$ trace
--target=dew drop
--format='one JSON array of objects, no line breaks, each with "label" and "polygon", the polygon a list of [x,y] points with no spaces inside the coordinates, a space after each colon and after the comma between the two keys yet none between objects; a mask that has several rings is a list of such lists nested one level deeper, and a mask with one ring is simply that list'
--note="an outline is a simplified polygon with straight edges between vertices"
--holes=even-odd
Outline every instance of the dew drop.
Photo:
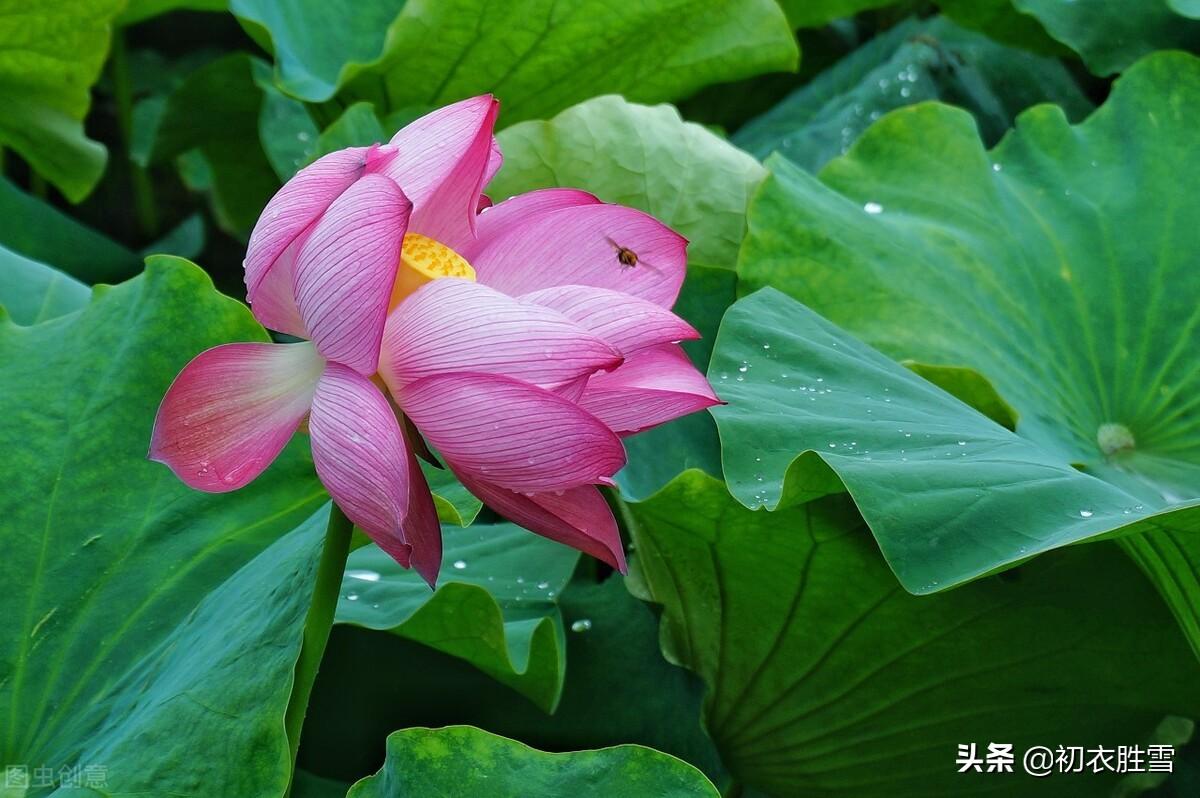
[{"label": "dew drop", "polygon": [[871,201],[864,204],[863,209],[866,213],[873,215],[877,215],[883,212],[883,206],[876,202]]},{"label": "dew drop", "polygon": [[550,586],[548,581],[542,581],[537,583],[536,587],[541,590],[546,590]]},{"label": "dew drop", "polygon": [[467,561],[460,559],[453,562],[453,567],[458,570],[464,570],[467,566]]},{"label": "dew drop", "polygon": [[1094,515],[1093,511],[1084,509],[1079,511],[1080,517],[1085,518],[1089,518]]},{"label": "dew drop", "polygon": [[347,600],[352,601],[356,601],[359,599],[359,595],[355,593],[350,593],[346,595]]},{"label": "dew drop", "polygon": [[373,570],[359,569],[350,569],[345,572],[345,576],[362,581],[373,582],[378,582],[381,578],[381,574]]},{"label": "dew drop", "polygon": [[580,619],[575,621],[571,625],[571,630],[574,632],[581,633],[590,630],[592,627],[592,623],[590,619]]}]

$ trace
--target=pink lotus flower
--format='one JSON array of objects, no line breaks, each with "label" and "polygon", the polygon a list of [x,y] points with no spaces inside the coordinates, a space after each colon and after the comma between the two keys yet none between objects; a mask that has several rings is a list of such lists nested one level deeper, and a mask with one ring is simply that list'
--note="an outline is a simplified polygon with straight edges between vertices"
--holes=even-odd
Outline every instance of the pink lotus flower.
[{"label": "pink lotus flower", "polygon": [[423,117],[399,132],[388,144],[329,153],[296,175],[269,202],[252,234],[245,263],[248,302],[263,326],[308,340],[292,344],[233,343],[206,350],[185,367],[165,395],[156,419],[150,453],[193,488],[219,493],[248,484],[269,465],[306,419],[317,474],[345,514],[405,567],[414,567],[433,585],[441,562],[440,528],[430,493],[413,452],[429,442],[464,484],[489,506],[516,523],[625,569],[616,521],[599,491],[626,462],[621,437],[718,403],[710,387],[676,343],[699,335],[670,311],[685,277],[685,240],[649,215],[566,188],[531,192],[492,206],[481,192],[502,161],[492,130],[498,104],[487,96],[459,102]]}]

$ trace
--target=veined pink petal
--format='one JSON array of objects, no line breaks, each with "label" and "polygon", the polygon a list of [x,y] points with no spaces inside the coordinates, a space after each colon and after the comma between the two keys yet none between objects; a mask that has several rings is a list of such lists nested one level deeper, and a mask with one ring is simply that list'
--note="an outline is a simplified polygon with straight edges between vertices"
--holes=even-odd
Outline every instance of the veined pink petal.
[{"label": "veined pink petal", "polygon": [[279,257],[303,231],[310,227],[338,196],[368,170],[368,156],[375,151],[370,147],[354,147],[327,154],[301,170],[278,191],[265,207],[250,236],[244,266],[248,298],[253,306],[259,287]]},{"label": "veined pink petal", "polygon": [[434,111],[414,121],[398,132],[390,142],[400,153],[384,171],[399,185],[414,204],[410,230],[442,242],[457,251],[473,238],[478,201],[488,177],[489,164],[498,167],[493,151],[493,129],[499,104],[490,94],[461,101]]},{"label": "veined pink petal", "polygon": [[495,238],[510,228],[543,214],[569,207],[601,204],[600,200],[588,192],[569,188],[551,188],[527,192],[507,199],[480,212],[476,220],[476,238],[459,252],[469,261]]},{"label": "veined pink petal", "polygon": [[318,476],[340,508],[385,551],[404,566],[409,566],[411,548],[402,528],[408,511],[411,476],[411,459],[396,417],[387,399],[371,381],[344,365],[329,362],[319,381],[313,400],[309,424],[314,462]]},{"label": "veined pink petal", "polygon": [[590,484],[557,493],[520,494],[460,473],[459,478],[469,490],[500,515],[536,533],[584,552],[611,565],[623,574],[628,570],[619,532],[611,511],[598,489]]},{"label": "veined pink petal", "polygon": [[493,134],[490,141],[490,150],[483,180],[483,187],[486,187],[498,172],[502,166],[503,162],[503,154],[497,139]]},{"label": "veined pink petal", "polygon": [[[479,282],[514,296],[561,285],[585,285],[625,292],[670,309],[678,294],[686,272],[686,239],[646,213],[618,205],[598,204],[569,207],[532,216],[505,229],[469,258]],[[631,260],[636,255],[635,265],[624,264],[621,259]],[[500,211],[498,206],[482,216]]]},{"label": "veined pink petal", "polygon": [[297,255],[314,228],[310,226],[300,233],[280,255],[259,284],[252,301],[251,310],[256,319],[267,328],[302,338],[310,338],[296,304],[295,293],[295,261]]},{"label": "veined pink petal", "polygon": [[449,372],[470,372],[505,375],[548,388],[620,364],[622,356],[618,350],[554,309],[519,301],[487,287],[456,278],[443,278],[426,283],[391,313],[386,324],[379,367],[380,374],[393,392],[422,377]]},{"label": "veined pink petal", "polygon": [[404,536],[411,549],[411,565],[431,587],[435,587],[441,563],[443,549],[440,523],[432,495],[410,443],[407,447],[409,482],[408,509],[403,525]]},{"label": "veined pink petal", "polygon": [[210,492],[232,491],[249,483],[275,459],[307,413],[324,363],[311,344],[232,343],[209,349],[192,360],[175,379],[160,404],[153,431],[149,458],[167,465],[180,479],[193,488]]},{"label": "veined pink petal", "polygon": [[579,401],[581,407],[602,420],[614,431],[623,434],[632,434],[676,418],[721,403],[704,376],[697,370],[678,346],[667,344],[639,351],[612,372],[594,375],[590,380]]},{"label": "veined pink petal", "polygon": [[572,321],[610,343],[626,356],[642,349],[660,344],[696,339],[701,336],[691,325],[662,306],[621,292],[587,286],[570,285],[539,290],[519,297],[521,302],[535,304],[556,310]]},{"label": "veined pink petal", "polygon": [[376,372],[381,337],[412,204],[392,181],[382,175],[370,174],[355,182],[326,210],[295,258],[295,301],[311,339],[325,358],[349,366],[365,376]]},{"label": "veined pink petal", "polygon": [[625,453],[619,438],[600,421],[578,408],[575,404],[546,390],[512,378],[498,375],[458,373],[429,376],[401,388],[396,394],[399,404],[439,453],[459,471],[511,490],[529,493],[562,490],[605,481],[625,463]]}]

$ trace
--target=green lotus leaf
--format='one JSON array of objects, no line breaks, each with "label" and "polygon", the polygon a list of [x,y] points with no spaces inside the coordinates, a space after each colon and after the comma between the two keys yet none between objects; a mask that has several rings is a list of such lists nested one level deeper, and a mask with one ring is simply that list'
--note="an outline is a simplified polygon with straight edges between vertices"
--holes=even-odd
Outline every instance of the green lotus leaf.
[{"label": "green lotus leaf", "polygon": [[117,24],[125,26],[141,22],[171,11],[185,10],[192,11],[225,11],[229,0],[130,0],[116,20]]},{"label": "green lotus leaf", "polygon": [[818,27],[840,18],[852,16],[862,11],[878,8],[892,4],[895,0],[780,0],[780,4],[793,28],[801,28]]},{"label": "green lotus leaf", "polygon": [[762,159],[776,150],[813,172],[847,149],[869,125],[890,110],[937,98],[970,110],[988,143],[995,143],[1009,129],[1016,114],[1037,102],[1052,101],[1062,106],[1071,119],[1082,118],[1092,107],[1061,62],[998,44],[985,36],[962,28],[943,17],[926,20],[911,19],[874,38],[782,100],[772,110],[748,122],[732,137],[735,144]]},{"label": "green lotus leaf", "polygon": [[[585,558],[569,585],[554,597],[566,628],[566,670],[561,699],[552,715],[462,659],[398,635],[382,634],[347,624],[335,626],[306,721],[301,766],[317,773],[350,781],[378,768],[378,744],[395,728],[468,724],[538,747],[558,750],[596,748],[632,743],[663,751],[700,767],[717,785],[728,779],[712,742],[701,726],[702,685],[696,675],[664,660],[658,641],[658,616],[656,609],[632,596],[618,575],[595,583]],[[476,570],[477,561],[469,559],[465,574]]]},{"label": "green lotus leaf", "polygon": [[[197,69],[164,98],[145,106],[143,142],[135,158],[144,165],[161,163],[187,155],[199,155],[209,171],[206,182],[212,192],[215,216],[225,229],[235,234],[247,234],[261,211],[281,183],[271,164],[296,157],[294,153],[281,154],[282,143],[274,142],[276,155],[269,160],[260,143],[260,130],[265,129],[271,137],[279,135],[280,115],[295,121],[298,105],[279,96],[273,106],[267,103],[272,93],[263,89],[268,74],[266,65],[244,53],[232,53]],[[303,130],[288,128],[292,141],[298,141]]]},{"label": "green lotus leaf", "polygon": [[644,746],[626,745],[591,751],[547,753],[473,727],[453,726],[441,729],[413,728],[395,732],[387,738],[387,758],[379,773],[354,784],[346,798],[391,798],[402,795],[440,796],[461,795],[486,795],[501,798],[532,795],[569,795],[584,798],[606,798],[617,795],[638,798],[719,798],[716,790],[700,771],[682,761]]},{"label": "green lotus leaf", "polygon": [[4,280],[0,284],[0,306],[15,324],[27,326],[68,314],[87,304],[90,294],[88,287],[69,276],[53,268],[0,247],[0,268],[4,273]]},{"label": "green lotus leaf", "polygon": [[[724,760],[739,782],[768,794],[839,798],[927,798],[931,796],[1006,795],[1092,798],[1109,794],[1116,773],[1031,779],[1022,773],[1020,754],[1031,745],[1128,745],[1146,742],[1165,713],[1192,714],[1200,701],[1195,661],[1161,600],[1132,563],[1110,542],[1063,549],[1010,572],[934,596],[915,597],[902,591],[844,493],[769,513],[751,511],[734,500],[719,481],[694,470],[682,475],[648,501],[632,505],[635,565],[653,600],[663,606],[662,645],[667,656],[695,670],[707,684],[706,720]],[[956,746],[975,743],[982,757],[990,742],[1012,743],[1017,756],[1015,774],[957,773]]]},{"label": "green lotus leaf", "polygon": [[[1052,37],[1078,53],[1091,71],[1099,75],[1110,75],[1121,71],[1154,50],[1174,48],[1196,50],[1200,45],[1200,6],[1193,0],[1033,0],[1008,0],[1017,14],[1033,20]],[[968,0],[955,0],[954,6],[969,8]],[[989,0],[985,5],[994,6],[993,0]]]},{"label": "green lotus leaf", "polygon": [[[702,369],[707,362],[720,316],[735,297],[736,276],[732,272],[745,227],[745,214],[750,195],[764,176],[764,169],[755,160],[701,126],[683,121],[674,107],[634,105],[618,97],[605,96],[582,103],[547,121],[531,121],[512,126],[498,134],[506,161],[488,190],[495,200],[547,186],[575,187],[591,192],[603,200],[635,207],[654,215],[689,239],[689,273],[676,310],[699,330],[705,338],[684,347]],[[717,442],[708,414],[696,414],[629,439],[630,463],[617,478],[627,496],[647,496],[686,467],[699,467],[719,474]]]},{"label": "green lotus leaf", "polygon": [[0,122],[0,144],[20,154],[34,170],[56,186],[71,202],[79,202],[92,190],[104,171],[106,152],[104,146],[86,137],[82,124],[90,104],[90,89],[98,76],[107,55],[111,21],[124,5],[123,0],[72,0],[64,7],[14,0],[0,2],[2,41],[0,48],[0,105],[6,109]]},{"label": "green lotus leaf", "polygon": [[[817,448],[846,482],[905,586],[920,591],[953,584],[1048,548],[1103,534],[1120,534],[1159,584],[1195,643],[1200,596],[1193,566],[1200,562],[1195,501],[1200,494],[1200,416],[1197,411],[1198,277],[1190,257],[1200,246],[1195,206],[1183,188],[1200,169],[1192,139],[1200,117],[1200,60],[1182,53],[1162,53],[1142,61],[1117,82],[1106,104],[1083,124],[1070,126],[1056,107],[1037,107],[1019,117],[1016,130],[991,152],[984,151],[968,114],[932,103],[895,112],[870,129],[848,155],[829,164],[817,180],[779,158],[753,207],[739,271],[745,291],[771,283],[894,358],[977,369],[1019,414],[1015,437],[989,426],[925,386],[778,297],[764,295],[728,319],[728,346],[711,373],[733,372],[747,358],[764,365],[745,380],[764,395],[724,410],[726,420],[754,408],[826,418],[816,429],[786,431],[788,445],[773,441],[774,458]],[[759,468],[748,451],[724,434],[726,471],[735,495],[752,502],[757,471],[770,475],[766,502],[778,500],[784,462]],[[837,403],[781,388],[775,368],[797,379],[822,377],[842,393]],[[876,451],[873,462],[846,459],[846,442]],[[885,403],[883,387],[906,394],[909,404]],[[847,468],[884,488],[859,490]],[[744,385],[735,382],[724,397],[735,401]],[[902,507],[895,486],[910,486]],[[766,357],[762,343],[781,344]],[[771,317],[749,318],[755,306]]]},{"label": "green lotus leaf", "polygon": [[1037,19],[1014,8],[1013,0],[938,0],[937,6],[943,13],[962,25],[985,34],[991,39],[1011,46],[1049,55],[1068,55],[1071,50],[1052,37]]},{"label": "green lotus leaf", "polygon": [[561,695],[565,668],[563,624],[557,601],[579,559],[579,552],[510,524],[472,526],[466,529],[443,527],[444,563],[436,593],[413,571],[404,569],[374,544],[352,552],[347,565],[335,620],[377,630],[385,630],[460,658],[530,698],[546,712],[553,711]]},{"label": "green lotus leaf", "polygon": [[86,283],[117,282],[137,274],[142,269],[142,260],[132,251],[102,234],[78,222],[49,203],[24,192],[7,180],[0,179],[0,245],[16,253],[59,269]]},{"label": "green lotus leaf", "polygon": [[521,7],[520,23],[515,25],[510,7],[481,0],[390,0],[365,7],[351,2],[231,0],[231,9],[260,41],[275,53],[278,84],[289,94],[308,101],[325,101],[350,80],[350,91],[390,112],[412,106],[434,107],[491,90],[504,102],[504,123],[547,117],[589,97],[614,91],[636,101],[655,102],[683,97],[705,85],[795,67],[798,50],[782,12],[772,0],[654,0],[636,5],[607,3],[602,0],[535,1]]},{"label": "green lotus leaf", "polygon": [[238,492],[217,496],[190,490],[161,465],[145,459],[158,401],[180,368],[200,350],[230,340],[267,340],[245,307],[216,293],[205,273],[184,261],[156,257],[142,276],[113,288],[96,288],[89,303],[76,312],[26,328],[0,321],[0,438],[6,455],[0,468],[0,535],[6,543],[0,566],[0,765],[103,768],[107,794],[281,795],[290,777],[290,755],[283,722],[325,520],[319,506],[327,500],[313,473],[306,443],[298,441],[258,480]]}]

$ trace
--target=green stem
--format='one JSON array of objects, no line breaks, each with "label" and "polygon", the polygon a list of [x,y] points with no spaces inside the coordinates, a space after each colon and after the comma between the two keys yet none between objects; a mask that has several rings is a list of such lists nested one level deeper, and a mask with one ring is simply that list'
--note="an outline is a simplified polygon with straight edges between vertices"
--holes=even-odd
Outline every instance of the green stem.
[{"label": "green stem", "polygon": [[331,507],[321,559],[318,567],[312,599],[305,622],[300,653],[296,664],[291,695],[285,717],[285,725],[294,769],[301,731],[312,690],[330,633],[340,593],[343,575],[352,537],[353,524],[334,502]]},{"label": "green stem", "polygon": [[134,196],[135,211],[141,232],[147,240],[155,238],[158,233],[158,221],[152,183],[146,170],[132,159],[131,152],[133,129],[133,110],[132,87],[123,30],[117,30],[113,34],[110,65],[118,123],[121,134],[123,151],[129,170],[131,188]]}]

